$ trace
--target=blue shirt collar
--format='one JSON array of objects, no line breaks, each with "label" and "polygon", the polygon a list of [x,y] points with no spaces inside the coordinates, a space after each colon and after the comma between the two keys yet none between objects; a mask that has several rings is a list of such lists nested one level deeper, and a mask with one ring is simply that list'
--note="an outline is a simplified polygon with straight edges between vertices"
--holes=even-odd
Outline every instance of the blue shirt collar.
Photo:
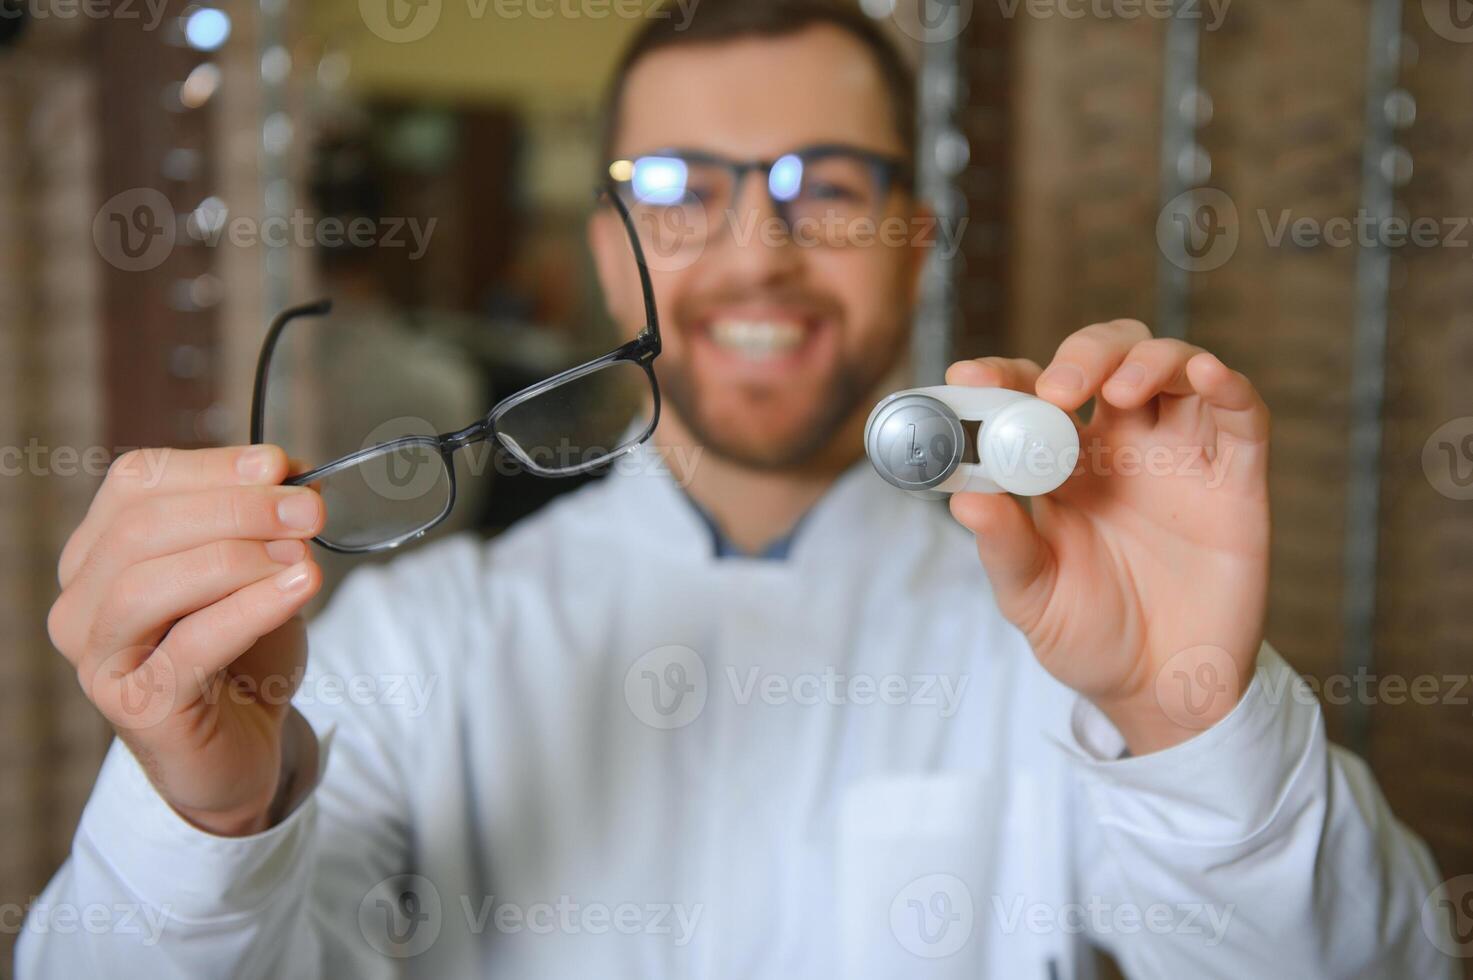
[{"label": "blue shirt collar", "polygon": [[808,514],[804,513],[787,534],[771,542],[758,553],[749,553],[739,548],[727,539],[714,519],[687,493],[682,492],[681,496],[688,502],[706,527],[712,538],[713,554],[716,559],[741,558],[782,561],[788,558],[797,534]]}]

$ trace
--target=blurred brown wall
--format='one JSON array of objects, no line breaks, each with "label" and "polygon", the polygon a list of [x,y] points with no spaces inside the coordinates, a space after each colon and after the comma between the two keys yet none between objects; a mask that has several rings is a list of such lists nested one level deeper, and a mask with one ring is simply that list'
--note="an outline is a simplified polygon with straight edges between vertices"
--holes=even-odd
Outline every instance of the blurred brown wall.
[{"label": "blurred brown wall", "polygon": [[[59,20],[28,38],[24,55],[6,51],[0,62],[0,238],[0,445],[26,451],[25,457],[6,456],[0,482],[0,831],[0,902],[24,904],[36,895],[67,853],[72,833],[103,753],[106,726],[82,699],[74,671],[49,647],[44,615],[56,591],[56,560],[69,529],[81,520],[97,482],[77,475],[86,451],[101,443],[103,353],[97,311],[100,282],[91,236],[98,141],[92,117],[94,104],[82,22]],[[0,978],[11,975],[14,927],[0,930]]]}]

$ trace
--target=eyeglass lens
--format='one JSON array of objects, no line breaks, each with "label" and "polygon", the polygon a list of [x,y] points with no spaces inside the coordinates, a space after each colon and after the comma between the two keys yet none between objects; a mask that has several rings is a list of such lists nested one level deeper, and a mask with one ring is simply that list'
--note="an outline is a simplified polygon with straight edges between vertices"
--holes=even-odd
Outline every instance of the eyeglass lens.
[{"label": "eyeglass lens", "polygon": [[400,541],[434,525],[449,509],[452,502],[452,479],[437,445],[429,441],[374,450],[350,464],[333,468],[313,483],[324,499],[327,519],[320,538],[343,549],[360,549]]},{"label": "eyeglass lens", "polygon": [[535,472],[552,475],[582,471],[634,446],[649,428],[653,407],[651,384],[644,369],[631,361],[616,361],[522,401],[511,404],[495,418],[497,437]]}]

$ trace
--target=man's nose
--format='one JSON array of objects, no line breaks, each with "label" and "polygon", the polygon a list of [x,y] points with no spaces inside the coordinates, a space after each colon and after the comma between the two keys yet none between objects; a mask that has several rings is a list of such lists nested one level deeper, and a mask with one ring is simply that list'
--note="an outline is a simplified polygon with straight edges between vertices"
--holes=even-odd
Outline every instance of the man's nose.
[{"label": "man's nose", "polygon": [[770,193],[767,172],[759,170],[746,172],[733,192],[728,232],[723,246],[730,252],[728,260],[744,279],[760,282],[778,280],[793,273],[800,267],[802,259],[783,214]]}]

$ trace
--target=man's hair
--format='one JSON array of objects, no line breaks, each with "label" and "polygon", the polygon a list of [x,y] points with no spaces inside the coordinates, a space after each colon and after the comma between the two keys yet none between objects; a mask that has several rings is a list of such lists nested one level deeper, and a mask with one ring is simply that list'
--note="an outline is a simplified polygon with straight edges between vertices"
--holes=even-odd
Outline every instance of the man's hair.
[{"label": "man's hair", "polygon": [[675,0],[665,0],[646,20],[627,47],[609,83],[604,104],[602,151],[604,164],[612,157],[627,80],[635,66],[652,52],[690,45],[706,45],[753,38],[775,38],[796,34],[810,27],[829,26],[837,28],[860,42],[872,58],[887,91],[895,124],[907,160],[913,160],[916,142],[915,81],[910,65],[876,22],[843,0],[696,0],[686,24],[681,22]]}]

